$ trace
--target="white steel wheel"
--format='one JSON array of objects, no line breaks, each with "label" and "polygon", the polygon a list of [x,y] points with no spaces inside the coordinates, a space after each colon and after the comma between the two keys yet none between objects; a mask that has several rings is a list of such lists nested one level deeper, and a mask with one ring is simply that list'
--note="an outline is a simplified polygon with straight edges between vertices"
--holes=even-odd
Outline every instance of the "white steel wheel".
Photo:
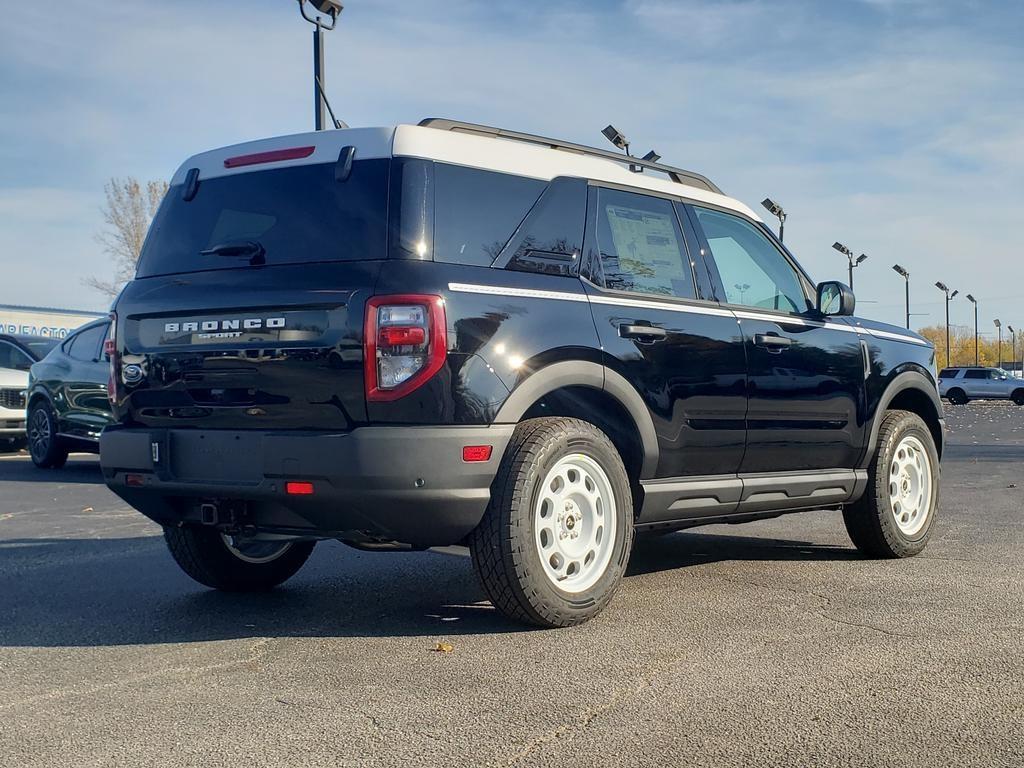
[{"label": "white steel wheel", "polygon": [[291,548],[293,542],[247,540],[222,533],[221,537],[226,548],[236,557],[244,562],[255,564],[268,563],[278,559]]},{"label": "white steel wheel", "polygon": [[930,514],[933,495],[933,470],[929,455],[921,441],[915,435],[906,435],[895,448],[889,470],[889,504],[897,526],[902,533],[908,537],[916,535],[925,525]]},{"label": "white steel wheel", "polygon": [[540,487],[534,511],[535,544],[545,575],[558,589],[570,593],[580,593],[592,587],[606,573],[614,548],[617,514],[615,498],[609,478],[597,461],[585,454],[571,454],[562,458],[549,470]]}]

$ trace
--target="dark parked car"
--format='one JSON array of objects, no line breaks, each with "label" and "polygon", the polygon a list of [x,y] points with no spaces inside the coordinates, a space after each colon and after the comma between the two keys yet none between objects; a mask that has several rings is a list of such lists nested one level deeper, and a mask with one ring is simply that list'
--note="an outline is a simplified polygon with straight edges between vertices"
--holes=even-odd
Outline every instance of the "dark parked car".
[{"label": "dark parked car", "polygon": [[59,341],[48,337],[18,334],[0,334],[0,449],[20,449],[25,443],[26,436],[25,419],[25,395],[30,367],[48,353]]},{"label": "dark parked car", "polygon": [[104,348],[110,325],[109,319],[102,319],[81,327],[30,368],[27,402],[27,428],[29,452],[35,465],[45,468],[57,468],[64,465],[71,451],[97,452],[100,432],[112,419],[107,387],[110,371]]},{"label": "dark parked car", "polygon": [[756,214],[698,174],[651,161],[483,126],[431,119],[417,126],[327,131],[260,141],[196,155],[180,167],[153,222],[134,277],[116,301],[111,394],[118,423],[102,431],[101,463],[107,484],[126,501],[163,526],[168,547],[180,566],[199,583],[226,590],[265,590],[295,574],[319,539],[335,538],[358,548],[403,550],[467,543],[486,594],[508,616],[547,627],[584,622],[607,605],[627,566],[635,531],[665,531],[718,522],[742,522],[807,509],[842,509],[851,541],[869,557],[907,557],[925,548],[937,508],[943,428],[932,344],[908,330],[854,317],[854,296],[844,284],[814,282]]}]

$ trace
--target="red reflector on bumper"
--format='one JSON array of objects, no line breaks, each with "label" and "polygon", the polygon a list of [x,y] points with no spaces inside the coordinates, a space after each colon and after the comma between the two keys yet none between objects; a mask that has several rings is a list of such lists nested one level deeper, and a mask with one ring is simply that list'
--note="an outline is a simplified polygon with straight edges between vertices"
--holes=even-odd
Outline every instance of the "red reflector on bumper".
[{"label": "red reflector on bumper", "polygon": [[487,461],[491,458],[492,449],[492,445],[481,445],[479,446],[464,446],[462,451],[463,457],[463,461],[468,462],[482,462]]},{"label": "red reflector on bumper", "polygon": [[133,487],[139,487],[144,485],[144,477],[139,474],[126,474],[125,479],[125,485]]},{"label": "red reflector on bumper", "polygon": [[290,495],[312,495],[314,492],[314,485],[310,482],[288,481],[285,486],[286,493]]}]

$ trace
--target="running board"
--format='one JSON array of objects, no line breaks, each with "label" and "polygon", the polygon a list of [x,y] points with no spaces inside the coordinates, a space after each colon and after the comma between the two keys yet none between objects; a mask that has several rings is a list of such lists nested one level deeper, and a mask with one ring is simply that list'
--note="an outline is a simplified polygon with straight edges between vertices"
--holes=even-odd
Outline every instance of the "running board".
[{"label": "running board", "polygon": [[636,521],[638,525],[691,521],[696,519],[775,512],[795,511],[833,506],[855,500],[864,492],[867,484],[866,470],[829,469],[803,472],[758,473],[742,475],[708,476],[641,481],[644,497],[642,508]]}]

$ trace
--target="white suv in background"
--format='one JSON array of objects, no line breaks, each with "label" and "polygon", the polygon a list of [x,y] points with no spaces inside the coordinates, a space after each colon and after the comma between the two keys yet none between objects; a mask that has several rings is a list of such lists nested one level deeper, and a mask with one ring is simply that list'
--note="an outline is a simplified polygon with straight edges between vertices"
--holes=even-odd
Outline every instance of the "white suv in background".
[{"label": "white suv in background", "polygon": [[1012,377],[1000,368],[970,367],[949,367],[940,371],[938,382],[941,397],[948,399],[952,404],[961,405],[975,399],[1009,399],[1018,405],[1024,405],[1024,380]]}]

